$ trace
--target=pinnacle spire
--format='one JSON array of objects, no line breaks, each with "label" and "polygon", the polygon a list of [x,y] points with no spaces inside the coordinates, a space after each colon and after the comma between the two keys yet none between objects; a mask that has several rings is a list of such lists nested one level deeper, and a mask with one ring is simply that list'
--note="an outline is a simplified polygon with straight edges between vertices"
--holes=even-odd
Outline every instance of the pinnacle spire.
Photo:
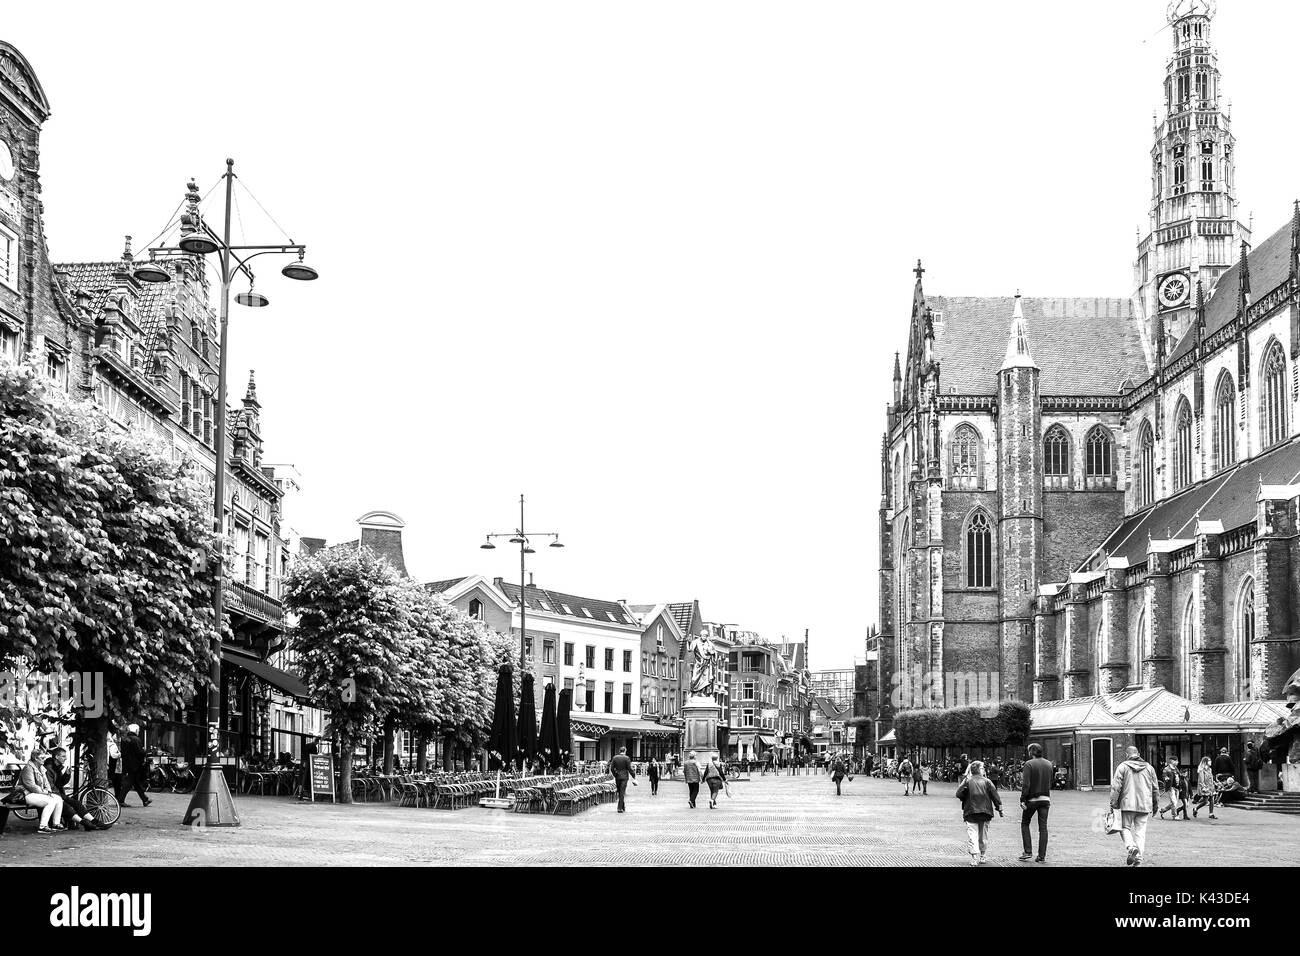
[{"label": "pinnacle spire", "polygon": [[901,372],[899,351],[895,351],[894,360],[893,381],[901,381],[902,376]]},{"label": "pinnacle spire", "polygon": [[256,393],[255,376],[254,370],[250,370],[250,374],[246,394],[244,400],[246,404],[250,402],[259,404]]},{"label": "pinnacle spire", "polygon": [[1242,239],[1241,247],[1239,278],[1239,311],[1244,315],[1251,302],[1250,276],[1249,271],[1247,243]]},{"label": "pinnacle spire", "polygon": [[1025,320],[1019,291],[1017,291],[1014,301],[1014,305],[1006,352],[1001,370],[1012,368],[1037,368],[1030,350]]}]

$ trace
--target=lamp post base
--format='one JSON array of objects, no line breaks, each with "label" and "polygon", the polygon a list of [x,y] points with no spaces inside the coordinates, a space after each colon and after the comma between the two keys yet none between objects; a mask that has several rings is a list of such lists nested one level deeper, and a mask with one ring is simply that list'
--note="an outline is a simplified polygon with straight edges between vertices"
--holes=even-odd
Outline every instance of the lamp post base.
[{"label": "lamp post base", "polygon": [[199,828],[220,827],[238,827],[240,822],[232,795],[220,764],[210,759],[204,767],[197,785],[192,795],[182,825]]}]

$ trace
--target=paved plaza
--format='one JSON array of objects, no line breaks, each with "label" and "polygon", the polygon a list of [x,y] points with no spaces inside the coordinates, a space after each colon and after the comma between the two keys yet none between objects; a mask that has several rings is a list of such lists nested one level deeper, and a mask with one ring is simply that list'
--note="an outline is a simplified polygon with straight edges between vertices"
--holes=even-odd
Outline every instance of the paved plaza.
[{"label": "paved plaza", "polygon": [[[967,865],[963,827],[952,784],[932,783],[929,796],[904,796],[892,781],[856,777],[838,798],[826,775],[757,777],[735,782],[714,811],[702,797],[697,810],[687,808],[685,784],[666,779],[654,798],[644,777],[629,789],[628,812],[620,816],[610,803],[571,818],[478,809],[451,811],[404,808],[389,804],[305,805],[284,797],[245,796],[238,801],[243,827],[195,832],[178,825],[189,797],[158,793],[151,808],[127,807],[120,823],[108,832],[35,835],[31,823],[12,823],[0,843],[0,863],[69,866],[232,865],[397,865],[408,864],[511,865],[735,865],[938,866]],[[1158,866],[1289,864],[1300,836],[1300,817],[1223,808],[1217,821],[1150,822],[1147,861]],[[1104,793],[1054,793],[1048,867],[1061,864],[1122,866],[1120,838],[1097,833],[1096,826],[1105,805]],[[1003,792],[1008,817],[993,821],[990,837],[991,866],[1017,866],[1020,851],[1017,797]]]}]

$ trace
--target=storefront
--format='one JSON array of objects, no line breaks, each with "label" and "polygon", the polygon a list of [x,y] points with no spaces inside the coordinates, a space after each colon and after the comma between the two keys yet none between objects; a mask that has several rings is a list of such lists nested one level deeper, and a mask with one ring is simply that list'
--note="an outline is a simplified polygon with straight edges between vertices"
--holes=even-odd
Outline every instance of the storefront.
[{"label": "storefront", "polygon": [[679,751],[682,728],[669,724],[661,724],[654,721],[605,717],[571,718],[571,729],[574,745],[574,759],[581,761],[607,761],[617,754],[620,748],[626,747],[629,756],[636,760],[661,759]]},{"label": "storefront", "polygon": [[1032,704],[1030,741],[1042,744],[1045,758],[1068,773],[1068,786],[1084,790],[1110,787],[1114,768],[1124,760],[1128,746],[1136,746],[1143,759],[1159,767],[1172,756],[1183,770],[1190,772],[1204,756],[1215,757],[1225,746],[1240,773],[1245,742],[1258,737],[1231,709],[1250,705],[1203,705],[1181,697],[1161,687],[1149,688],[1133,687],[1114,694]]}]

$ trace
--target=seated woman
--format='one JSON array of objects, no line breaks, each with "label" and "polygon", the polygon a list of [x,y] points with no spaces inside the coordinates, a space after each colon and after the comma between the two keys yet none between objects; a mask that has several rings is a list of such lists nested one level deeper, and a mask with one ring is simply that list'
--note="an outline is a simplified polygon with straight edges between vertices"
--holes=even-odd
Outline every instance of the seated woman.
[{"label": "seated woman", "polygon": [[21,791],[25,803],[40,810],[38,832],[44,834],[66,829],[62,823],[52,823],[57,819],[61,819],[63,810],[63,801],[61,796],[53,792],[43,761],[45,755],[39,747],[34,747],[30,759],[20,773],[14,792]]}]

